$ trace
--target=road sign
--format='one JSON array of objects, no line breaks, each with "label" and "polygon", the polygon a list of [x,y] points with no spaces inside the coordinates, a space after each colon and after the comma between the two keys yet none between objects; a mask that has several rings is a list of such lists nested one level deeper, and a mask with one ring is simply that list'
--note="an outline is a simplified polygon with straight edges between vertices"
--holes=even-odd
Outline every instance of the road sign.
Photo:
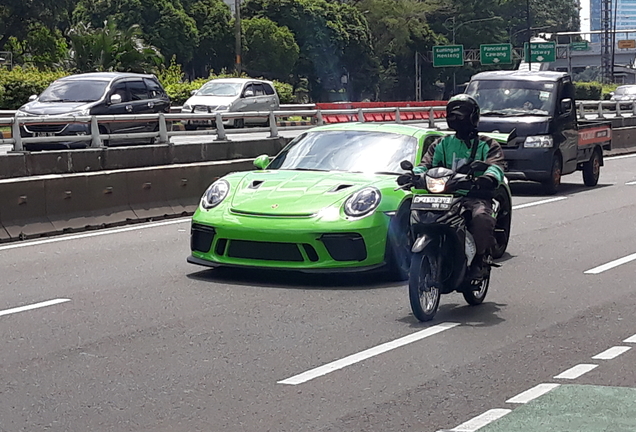
[{"label": "road sign", "polygon": [[[530,58],[530,62],[534,63],[556,62],[556,42],[532,42],[530,48],[531,53]],[[527,41],[524,45],[524,56],[526,63],[528,58],[528,45]]]},{"label": "road sign", "polygon": [[590,50],[589,43],[588,41],[580,41],[578,42],[574,42],[570,44],[570,50],[573,51],[585,51]]},{"label": "road sign", "polygon": [[618,47],[619,49],[623,49],[636,48],[636,40],[619,40],[618,43]]},{"label": "road sign", "polygon": [[463,66],[464,62],[464,52],[463,45],[447,45],[443,46],[433,46],[433,67],[452,67]]},{"label": "road sign", "polygon": [[512,44],[482,44],[480,47],[480,61],[482,65],[511,64],[512,62]]}]

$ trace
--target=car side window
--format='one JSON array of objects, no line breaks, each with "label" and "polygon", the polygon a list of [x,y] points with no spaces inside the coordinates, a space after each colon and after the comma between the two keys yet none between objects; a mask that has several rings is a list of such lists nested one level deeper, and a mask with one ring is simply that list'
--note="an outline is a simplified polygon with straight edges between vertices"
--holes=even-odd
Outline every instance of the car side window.
[{"label": "car side window", "polygon": [[122,82],[114,85],[113,89],[112,87],[111,95],[117,95],[121,96],[121,101],[124,102],[129,102],[131,99],[128,90],[126,86],[126,83]]},{"label": "car side window", "polygon": [[148,90],[145,85],[143,81],[130,81],[126,83],[131,96],[131,100],[136,101],[149,99]]},{"label": "car side window", "polygon": [[265,92],[263,88],[263,85],[259,83],[260,84],[255,84],[253,85],[254,91],[254,95],[257,96],[261,96],[265,95]]},{"label": "car side window", "polygon": [[154,80],[145,78],[144,81],[148,90],[148,91],[150,98],[164,98],[167,96],[164,90],[159,83]]},{"label": "car side window", "polygon": [[[243,97],[249,97],[255,96],[255,92],[254,85],[252,84],[248,84],[244,89],[243,93]],[[248,92],[249,92],[253,93],[249,96],[248,96]]]},{"label": "car side window", "polygon": [[274,95],[275,93],[275,92],[271,85],[264,82],[263,87],[266,95]]}]

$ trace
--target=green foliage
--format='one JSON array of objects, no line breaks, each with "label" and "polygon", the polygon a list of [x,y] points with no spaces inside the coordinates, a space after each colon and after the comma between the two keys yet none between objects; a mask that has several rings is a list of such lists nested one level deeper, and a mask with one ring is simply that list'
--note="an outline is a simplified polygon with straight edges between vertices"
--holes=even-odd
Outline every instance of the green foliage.
[{"label": "green foliage", "polygon": [[27,102],[30,96],[40,94],[50,83],[59,78],[70,74],[65,71],[39,71],[32,67],[15,67],[10,71],[4,70],[0,70],[0,88],[4,89],[0,93],[0,108],[5,109],[16,109]]},{"label": "green foliage", "polygon": [[50,68],[53,65],[58,63],[66,56],[68,48],[67,43],[59,29],[50,30],[41,23],[33,23],[28,26],[28,32],[24,40],[20,40],[16,37],[10,37],[4,49],[13,53],[13,62],[17,64],[30,64],[42,69]]},{"label": "green foliage", "polygon": [[168,67],[162,66],[157,74],[157,77],[164,87],[174,84],[182,83],[185,74],[182,70],[181,65],[176,62],[176,58],[177,57],[173,56]]},{"label": "green foliage", "polygon": [[584,100],[600,100],[603,89],[602,84],[597,82],[574,82],[575,90],[575,98],[577,101]]},{"label": "green foliage", "polygon": [[161,54],[155,47],[149,46],[143,41],[140,28],[134,25],[124,31],[117,29],[115,23],[106,21],[104,27],[93,29],[88,25],[80,24],[70,30],[69,35],[71,46],[67,67],[79,72],[108,71],[147,73],[154,73],[163,62],[163,58]]},{"label": "green foliage", "polygon": [[241,21],[245,43],[243,51],[243,58],[246,68],[252,73],[259,74],[271,78],[277,77],[283,79],[288,79],[299,57],[300,50],[291,31],[286,27],[281,27],[267,18],[252,18]]},{"label": "green foliage", "polygon": [[607,100],[610,99],[611,95],[610,93],[615,91],[618,86],[620,85],[616,84],[602,84],[601,99]]},{"label": "green foliage", "polygon": [[278,94],[279,98],[281,104],[289,104],[294,103],[294,94],[292,85],[290,84],[274,80],[273,84]]}]

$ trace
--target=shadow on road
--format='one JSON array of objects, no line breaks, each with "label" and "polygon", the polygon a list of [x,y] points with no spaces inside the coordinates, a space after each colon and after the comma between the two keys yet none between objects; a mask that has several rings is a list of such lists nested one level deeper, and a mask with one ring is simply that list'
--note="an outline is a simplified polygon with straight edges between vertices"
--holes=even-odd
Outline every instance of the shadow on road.
[{"label": "shadow on road", "polygon": [[359,273],[322,274],[262,269],[221,267],[205,270],[188,274],[187,277],[198,281],[220,283],[231,285],[252,286],[270,288],[340,290],[362,290],[405,287],[408,282],[396,282],[389,280],[383,272],[377,270]]},{"label": "shadow on road", "polygon": [[[482,305],[476,306],[470,306],[464,303],[456,303],[457,297],[461,294],[443,295],[438,310],[433,320],[428,322],[423,323],[417,320],[412,314],[399,320],[401,322],[408,324],[414,328],[424,328],[436,325],[445,322],[452,322],[459,323],[463,326],[480,327],[491,327],[503,323],[505,320],[497,315],[501,308],[508,305],[485,301]],[[449,302],[444,303],[444,299],[449,299]]]},{"label": "shadow on road", "polygon": [[546,195],[541,184],[540,183],[521,181],[511,181],[510,186],[511,192],[513,196],[523,196],[542,197],[546,199],[557,196],[571,195],[588,191],[595,189],[609,187],[613,184],[599,184],[592,188],[580,183],[562,183],[559,187],[559,191],[557,195]]}]

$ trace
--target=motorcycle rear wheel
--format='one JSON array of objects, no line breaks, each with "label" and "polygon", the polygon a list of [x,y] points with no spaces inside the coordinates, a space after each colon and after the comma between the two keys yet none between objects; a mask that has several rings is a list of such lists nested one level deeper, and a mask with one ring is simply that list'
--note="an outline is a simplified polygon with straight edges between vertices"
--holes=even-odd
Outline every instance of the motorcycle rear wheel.
[{"label": "motorcycle rear wheel", "polygon": [[436,259],[425,253],[417,253],[412,256],[411,262],[409,282],[409,296],[412,312],[418,320],[423,322],[432,320],[438,310],[441,295],[439,287],[437,263]]},{"label": "motorcycle rear wheel", "polygon": [[462,292],[464,298],[468,304],[472,306],[476,306],[482,304],[486,296],[489,287],[490,279],[490,271],[487,276],[477,285],[477,289],[468,289]]}]

